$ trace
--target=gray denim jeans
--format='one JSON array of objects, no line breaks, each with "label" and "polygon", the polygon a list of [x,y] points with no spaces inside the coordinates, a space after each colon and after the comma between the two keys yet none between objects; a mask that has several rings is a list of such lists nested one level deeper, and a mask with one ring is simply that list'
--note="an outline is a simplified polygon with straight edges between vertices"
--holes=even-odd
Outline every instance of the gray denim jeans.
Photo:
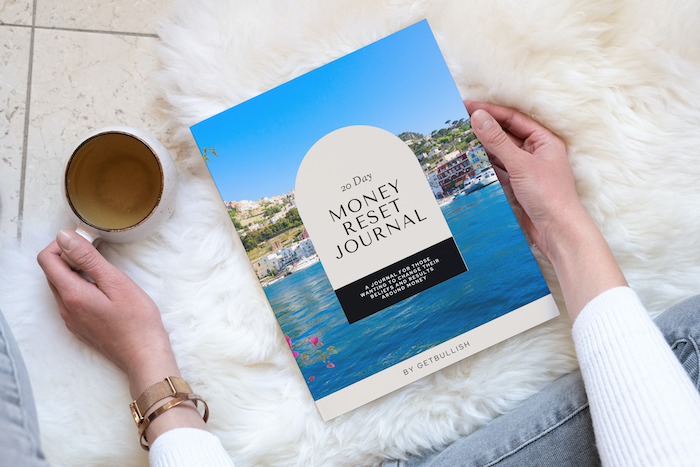
[{"label": "gray denim jeans", "polygon": [[46,467],[50,465],[45,459],[40,447],[39,431],[36,410],[28,374],[15,339],[4,317],[0,311],[0,466]]},{"label": "gray denim jeans", "polygon": [[[488,466],[509,467],[546,467],[601,466],[596,446],[588,403],[580,370],[560,378],[512,411],[501,416],[468,436],[460,439],[443,449],[425,453],[421,456],[409,457],[406,461],[386,460],[382,467],[484,467]],[[669,345],[689,375],[696,389],[700,390],[700,361],[699,356],[700,334],[700,294],[673,306],[655,320]]]}]

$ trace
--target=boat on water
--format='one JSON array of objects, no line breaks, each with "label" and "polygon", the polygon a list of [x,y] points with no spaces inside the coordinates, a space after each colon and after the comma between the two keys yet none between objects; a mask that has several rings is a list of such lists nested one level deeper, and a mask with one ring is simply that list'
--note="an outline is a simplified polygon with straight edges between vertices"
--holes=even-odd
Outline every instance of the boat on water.
[{"label": "boat on water", "polygon": [[469,180],[469,184],[465,191],[467,195],[483,187],[484,186],[483,181],[483,177],[481,174]]},{"label": "boat on water", "polygon": [[304,258],[297,263],[290,269],[289,268],[288,274],[292,274],[298,272],[311,266],[319,261],[320,259],[316,253],[311,256]]},{"label": "boat on water", "polygon": [[483,182],[484,186],[491,184],[497,181],[498,181],[497,175],[496,175],[494,170],[492,168],[483,173]]}]

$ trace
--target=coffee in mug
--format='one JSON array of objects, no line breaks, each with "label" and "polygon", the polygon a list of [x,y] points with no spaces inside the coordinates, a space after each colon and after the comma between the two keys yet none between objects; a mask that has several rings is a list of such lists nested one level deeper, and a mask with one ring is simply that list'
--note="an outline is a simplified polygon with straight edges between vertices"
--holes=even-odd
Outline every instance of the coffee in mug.
[{"label": "coffee in mug", "polygon": [[99,229],[118,230],[130,228],[138,224],[148,217],[158,204],[162,193],[162,171],[155,155],[146,144],[131,135],[120,133],[107,133],[94,136],[84,142],[74,153],[66,171],[66,188],[68,200],[78,216],[85,222]]},{"label": "coffee in mug", "polygon": [[63,182],[65,198],[71,213],[78,223],[76,231],[92,242],[99,238],[114,242],[131,241],[151,233],[163,219],[169,217],[172,212],[177,178],[176,170],[168,151],[156,138],[140,130],[126,127],[109,127],[94,131],[81,139],[72,152],[66,165]]}]

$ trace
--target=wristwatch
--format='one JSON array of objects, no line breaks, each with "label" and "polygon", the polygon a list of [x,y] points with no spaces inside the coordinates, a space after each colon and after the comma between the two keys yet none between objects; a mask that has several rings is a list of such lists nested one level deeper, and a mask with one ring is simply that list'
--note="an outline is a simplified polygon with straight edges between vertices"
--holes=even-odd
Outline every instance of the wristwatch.
[{"label": "wristwatch", "polygon": [[[202,416],[204,423],[208,422],[209,412],[208,405],[200,396],[193,393],[188,383],[180,377],[172,376],[147,388],[137,400],[133,401],[130,405],[131,412],[139,434],[139,441],[142,448],[147,451],[150,449],[147,438],[145,433],[151,422],[167,411],[180,405],[188,401],[192,401],[197,409],[200,401],[204,406],[204,412]],[[169,397],[174,398],[158,408],[146,417],[145,414],[159,401]]]},{"label": "wristwatch", "polygon": [[171,376],[147,388],[137,400],[133,401],[130,405],[132,415],[138,429],[144,422],[144,414],[157,402],[168,397],[176,397],[180,395],[192,394],[192,391],[188,383],[182,377]]}]

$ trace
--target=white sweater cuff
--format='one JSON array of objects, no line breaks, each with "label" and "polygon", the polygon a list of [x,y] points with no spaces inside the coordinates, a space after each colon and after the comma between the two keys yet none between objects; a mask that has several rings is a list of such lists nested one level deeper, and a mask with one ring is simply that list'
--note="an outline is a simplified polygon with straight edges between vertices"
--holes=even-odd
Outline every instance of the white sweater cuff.
[{"label": "white sweater cuff", "polygon": [[619,287],[604,292],[587,304],[574,323],[572,332],[590,406],[598,448],[604,465],[688,465],[700,458],[697,438],[700,433],[700,397],[661,333],[648,315],[635,293],[627,287]]},{"label": "white sweater cuff", "polygon": [[233,467],[232,461],[216,436],[206,431],[193,428],[177,428],[164,433],[155,440],[149,452],[149,462],[151,467],[174,467],[197,466],[220,467]]}]

